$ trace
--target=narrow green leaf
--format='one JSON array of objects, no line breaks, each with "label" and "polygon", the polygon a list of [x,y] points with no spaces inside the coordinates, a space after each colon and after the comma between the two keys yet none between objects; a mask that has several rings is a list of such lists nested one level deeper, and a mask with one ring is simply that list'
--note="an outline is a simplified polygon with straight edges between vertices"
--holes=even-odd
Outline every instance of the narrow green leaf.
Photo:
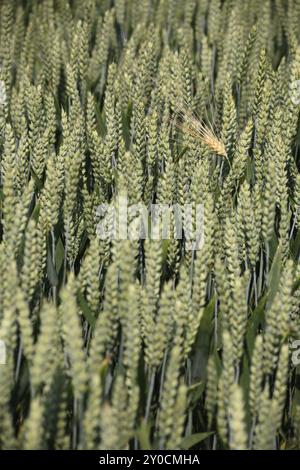
[{"label": "narrow green leaf", "polygon": [[56,270],[54,264],[53,265],[52,254],[50,248],[48,248],[47,255],[47,276],[51,286],[58,286],[58,278]]},{"label": "narrow green leaf", "polygon": [[197,433],[187,437],[183,439],[181,443],[181,447],[183,450],[187,450],[193,447],[209,437],[215,433],[213,432],[205,432],[201,433]]},{"label": "narrow green leaf", "polygon": [[147,423],[143,420],[137,432],[137,437],[139,441],[141,449],[144,450],[150,450],[152,449],[150,441],[150,434],[151,428],[149,423]]},{"label": "narrow green leaf", "polygon": [[94,327],[96,319],[95,318],[91,310],[82,293],[78,291],[77,296],[79,305],[82,311],[84,316],[88,322],[91,327]]}]

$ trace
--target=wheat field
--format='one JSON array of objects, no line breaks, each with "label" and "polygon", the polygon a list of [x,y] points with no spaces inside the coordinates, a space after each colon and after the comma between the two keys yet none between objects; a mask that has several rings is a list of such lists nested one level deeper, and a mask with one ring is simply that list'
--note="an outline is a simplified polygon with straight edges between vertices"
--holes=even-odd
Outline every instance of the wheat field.
[{"label": "wheat field", "polygon": [[[300,0],[1,0],[0,5],[0,423],[0,449],[163,450],[172,449],[235,450],[300,449],[300,215],[300,153],[299,149],[300,71]],[[100,238],[98,206],[118,207],[118,196],[126,194],[130,205],[201,205],[204,211],[203,244],[198,250],[189,250],[188,225],[196,226],[196,211],[183,219],[183,237],[176,237],[174,217],[170,217],[168,238]],[[132,216],[130,222],[141,222]]]}]

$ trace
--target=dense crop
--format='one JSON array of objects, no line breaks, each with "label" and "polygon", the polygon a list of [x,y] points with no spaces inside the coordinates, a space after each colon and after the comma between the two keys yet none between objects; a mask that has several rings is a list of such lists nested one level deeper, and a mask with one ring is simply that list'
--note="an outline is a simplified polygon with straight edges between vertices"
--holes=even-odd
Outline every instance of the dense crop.
[{"label": "dense crop", "polygon": [[[297,227],[300,208],[299,142],[300,64],[300,0],[30,0],[2,0],[0,14],[0,169],[1,173],[0,280],[0,339],[6,348],[6,363],[0,366],[0,448],[5,449],[189,449],[283,449],[300,447],[300,355],[297,350],[300,333],[300,235]],[[177,240],[172,229],[167,240],[101,240],[97,233],[97,208],[103,203],[117,204],[117,196],[126,193],[131,204],[204,204],[204,246],[196,251],[189,251],[186,238]]]}]

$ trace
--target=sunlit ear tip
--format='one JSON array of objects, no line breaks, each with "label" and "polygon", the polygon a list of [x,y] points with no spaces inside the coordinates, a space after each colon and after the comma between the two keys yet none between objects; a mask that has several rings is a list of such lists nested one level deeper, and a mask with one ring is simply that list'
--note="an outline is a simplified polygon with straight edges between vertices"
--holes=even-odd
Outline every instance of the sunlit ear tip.
[{"label": "sunlit ear tip", "polygon": [[[224,143],[217,137],[211,128],[206,125],[198,118],[185,106],[184,107],[179,103],[174,110],[174,114],[172,122],[176,128],[187,135],[204,144],[213,151],[217,154],[226,158],[227,158],[227,154]],[[176,119],[175,114],[183,121],[179,123]],[[177,108],[177,113],[175,111]]]}]

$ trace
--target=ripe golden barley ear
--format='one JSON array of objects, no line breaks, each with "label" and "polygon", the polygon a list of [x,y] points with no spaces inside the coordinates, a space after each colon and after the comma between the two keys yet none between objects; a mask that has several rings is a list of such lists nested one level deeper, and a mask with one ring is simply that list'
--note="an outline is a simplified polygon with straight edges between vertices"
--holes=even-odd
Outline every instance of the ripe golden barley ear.
[{"label": "ripe golden barley ear", "polygon": [[199,119],[189,111],[186,107],[182,106],[178,106],[175,111],[174,122],[176,127],[186,134],[197,140],[202,142],[214,152],[219,155],[227,158],[227,154],[224,143],[216,136],[214,132]]}]

